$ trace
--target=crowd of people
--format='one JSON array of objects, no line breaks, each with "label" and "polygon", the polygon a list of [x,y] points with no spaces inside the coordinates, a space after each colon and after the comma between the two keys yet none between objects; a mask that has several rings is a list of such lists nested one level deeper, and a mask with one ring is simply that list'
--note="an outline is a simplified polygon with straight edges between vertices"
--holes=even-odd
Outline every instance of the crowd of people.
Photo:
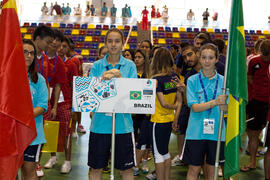
[{"label": "crowd of people", "polygon": [[[116,129],[115,168],[120,170],[122,179],[132,179],[142,173],[147,174],[146,179],[169,180],[171,166],[188,165],[187,180],[197,180],[202,168],[205,179],[213,180],[220,110],[227,111],[227,95],[222,94],[223,79],[226,57],[226,46],[224,41],[219,39],[212,39],[208,33],[198,33],[194,39],[194,44],[181,43],[180,47],[171,44],[170,49],[158,46],[153,46],[149,40],[144,40],[140,42],[136,51],[128,50],[122,51],[124,44],[124,37],[121,30],[115,28],[108,30],[105,39],[105,46],[99,49],[97,60],[90,69],[89,76],[94,77],[102,77],[105,81],[114,78],[152,78],[157,80],[155,115],[127,114],[116,114]],[[33,103],[33,108],[37,130],[37,137],[25,151],[22,172],[23,179],[36,179],[44,174],[40,163],[42,145],[46,143],[42,120],[61,121],[62,137],[63,141],[62,146],[66,156],[61,168],[61,173],[68,173],[72,170],[71,153],[72,136],[76,137],[76,131],[86,133],[80,121],[81,117],[80,113],[71,112],[72,106],[72,86],[73,76],[82,76],[82,57],[74,51],[74,42],[58,30],[44,26],[36,27],[32,40],[23,40],[24,53]],[[247,58],[249,94],[247,133],[249,139],[247,151],[250,155],[250,163],[240,170],[246,172],[256,169],[256,159],[258,152],[259,138],[263,128],[267,126],[265,147],[269,147],[270,135],[267,120],[270,121],[269,105],[270,97],[270,40],[260,39],[255,45],[255,52]],[[92,113],[91,118],[88,159],[89,173],[89,179],[102,179],[102,172],[108,169],[110,156],[112,125],[111,123],[112,115],[107,113]],[[178,154],[171,160],[169,150],[170,136],[173,131],[177,132]],[[222,131],[220,161],[221,177],[225,159],[224,154],[224,147],[226,126],[224,124]],[[270,179],[270,152],[269,148],[264,152],[265,160],[265,179]],[[55,151],[43,168],[52,168],[58,161]],[[149,174],[148,161],[151,151],[154,157],[155,171]]]}]

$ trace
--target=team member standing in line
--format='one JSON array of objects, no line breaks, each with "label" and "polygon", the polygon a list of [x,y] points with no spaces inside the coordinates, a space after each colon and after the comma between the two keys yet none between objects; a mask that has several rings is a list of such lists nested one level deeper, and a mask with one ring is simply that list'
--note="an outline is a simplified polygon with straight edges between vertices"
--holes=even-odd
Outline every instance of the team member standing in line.
[{"label": "team member standing in line", "polygon": [[40,148],[42,144],[46,143],[43,126],[43,113],[47,110],[48,102],[48,91],[45,80],[41,74],[37,73],[36,68],[36,51],[34,43],[30,40],[23,40],[23,44],[24,54],[26,62],[26,67],[27,69],[30,88],[33,106],[33,112],[34,112],[37,135],[30,145],[28,146],[24,152],[24,161],[22,167],[22,175],[23,179],[32,179],[30,180],[38,179],[36,171],[37,164],[35,163],[39,161]]},{"label": "team member standing in line", "polygon": [[[216,46],[212,44],[206,44],[201,47],[200,54],[200,63],[202,67],[201,72],[189,77],[187,83],[187,104],[191,109],[186,134],[186,138],[183,161],[189,165],[187,176],[187,180],[197,180],[202,165],[206,162],[207,173],[208,179],[213,179],[214,175],[217,140],[219,124],[220,109],[227,110],[226,100],[227,96],[222,94],[223,80],[223,76],[219,75],[215,70],[215,65],[218,60],[218,50]],[[224,163],[224,152],[225,130],[225,126],[223,126],[222,132],[220,158],[220,163]]]},{"label": "team member standing in line", "polygon": [[[124,42],[124,36],[120,30],[115,28],[108,31],[105,37],[105,45],[108,49],[108,54],[105,55],[103,59],[96,61],[91,68],[90,76],[97,77],[101,77],[105,80],[122,77],[127,78],[137,78],[137,73],[135,63],[126,59],[121,55]],[[112,114],[106,113],[93,113],[90,130],[88,159],[88,164],[90,167],[90,171],[89,178],[94,180],[97,179],[102,179],[102,169],[107,166],[110,154],[112,126]],[[116,114],[116,123],[115,156],[115,168],[121,171],[122,180],[134,180],[132,167],[136,166],[135,153],[135,144],[132,119],[130,114]]]}]

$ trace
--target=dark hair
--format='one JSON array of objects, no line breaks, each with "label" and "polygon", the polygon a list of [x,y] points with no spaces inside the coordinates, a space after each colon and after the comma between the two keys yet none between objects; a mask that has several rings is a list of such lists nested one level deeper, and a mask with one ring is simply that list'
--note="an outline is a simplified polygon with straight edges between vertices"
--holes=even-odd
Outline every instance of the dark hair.
[{"label": "dark hair", "polygon": [[174,64],[174,61],[172,55],[168,49],[163,47],[162,47],[160,48],[159,48],[155,51],[154,56],[152,60],[151,67],[151,77],[153,77],[157,75],[171,75],[172,71],[172,68]]},{"label": "dark hair", "polygon": [[182,49],[186,46],[191,45],[187,42],[182,42],[180,45],[181,50]]},{"label": "dark hair", "polygon": [[263,56],[269,56],[270,54],[270,40],[267,39],[267,40],[262,41],[260,48],[260,50]]},{"label": "dark hair", "polygon": [[214,44],[218,47],[219,53],[222,53],[225,47],[225,43],[224,40],[220,39],[215,39],[213,40],[213,44]]},{"label": "dark hair", "polygon": [[147,42],[149,44],[150,48],[151,51],[153,47],[153,46],[150,40],[142,40],[140,43],[140,47],[143,42]]},{"label": "dark hair", "polygon": [[144,58],[144,72],[146,75],[145,79],[146,78],[149,78],[150,75],[149,74],[150,69],[149,69],[150,67],[149,56],[146,50],[141,49],[137,49],[134,54],[134,59],[135,61],[135,57],[136,53],[140,53]]},{"label": "dark hair", "polygon": [[200,32],[196,34],[194,39],[200,38],[199,39],[211,40],[211,37],[209,33],[207,32]]},{"label": "dark hair", "polygon": [[120,30],[116,28],[111,28],[113,29],[109,29],[106,34],[105,37],[105,44],[107,42],[108,36],[111,32],[116,32],[120,34],[121,36],[121,40],[124,45],[124,36],[121,30]]},{"label": "dark hair", "polygon": [[189,44],[187,45],[182,48],[182,52],[186,51],[186,50],[190,49],[195,53],[199,52],[198,51],[198,47],[197,49],[194,45]]},{"label": "dark hair", "polygon": [[64,39],[64,36],[62,32],[56,29],[53,30],[55,38],[58,38],[62,43]]},{"label": "dark hair", "polygon": [[172,48],[178,52],[179,51],[179,47],[177,45],[173,44],[169,47]]},{"label": "dark hair", "polygon": [[162,47],[163,46],[157,45],[153,47],[150,52],[149,59],[152,59],[154,55],[154,52],[158,49]]},{"label": "dark hair", "polygon": [[71,50],[74,50],[75,48],[75,44],[73,40],[69,37],[68,38],[68,39],[70,43],[69,45]]},{"label": "dark hair", "polygon": [[125,49],[123,52],[123,57],[124,55],[124,54],[127,50],[131,55],[133,61],[135,57],[135,54],[133,50],[131,49]]},{"label": "dark hair", "polygon": [[200,55],[201,57],[201,52],[206,49],[210,49],[214,51],[215,53],[216,59],[220,58],[219,57],[219,52],[217,46],[212,43],[207,43],[209,44],[206,44],[202,46],[201,45],[200,51]]},{"label": "dark hair", "polygon": [[37,65],[36,64],[37,59],[36,48],[32,40],[27,39],[23,39],[23,44],[27,44],[32,46],[34,49],[34,57],[33,61],[28,70],[29,75],[30,73],[30,78],[32,82],[37,83],[38,79],[38,76],[36,68]]},{"label": "dark hair", "polygon": [[49,36],[49,37],[53,37],[54,39],[54,33],[52,29],[44,25],[37,27],[35,31],[34,30],[33,38],[34,42],[38,36],[42,39]]},{"label": "dark hair", "polygon": [[265,39],[261,38],[262,39],[259,39],[255,42],[254,47],[254,48],[257,53],[260,49],[260,47],[262,43]]}]

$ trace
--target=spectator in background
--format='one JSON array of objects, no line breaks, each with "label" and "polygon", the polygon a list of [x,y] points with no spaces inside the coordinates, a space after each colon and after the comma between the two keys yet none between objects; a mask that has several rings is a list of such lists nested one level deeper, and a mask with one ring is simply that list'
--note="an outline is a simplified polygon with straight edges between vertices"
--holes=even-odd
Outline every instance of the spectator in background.
[{"label": "spectator in background", "polygon": [[66,15],[66,9],[64,3],[62,5],[62,11],[63,15]]},{"label": "spectator in background", "polygon": [[70,15],[71,13],[71,8],[69,7],[69,3],[67,3],[66,11],[66,15]]},{"label": "spectator in background", "polygon": [[132,17],[131,7],[129,5],[128,8],[128,17]]},{"label": "spectator in background", "polygon": [[148,16],[149,12],[146,7],[145,5],[144,9],[141,14],[142,14],[141,29],[144,30],[148,30]]},{"label": "spectator in background", "polygon": [[92,4],[90,8],[91,14],[91,16],[95,16],[96,15],[96,11],[94,5]]},{"label": "spectator in background", "polygon": [[193,12],[191,8],[190,10],[187,14],[187,20],[190,21],[195,20],[194,12]]},{"label": "spectator in background", "polygon": [[58,3],[56,1],[54,7],[53,5],[53,10],[57,13],[55,14],[61,16],[63,14],[62,11],[62,7],[61,9],[60,5],[56,4]]},{"label": "spectator in background", "polygon": [[217,72],[222,75],[224,76],[225,66],[226,56],[224,54],[226,53],[225,42],[223,40],[219,39],[214,39],[213,41],[213,45],[214,43],[217,47],[219,52],[219,56],[218,60],[219,59],[217,63],[215,64]]},{"label": "spectator in background", "polygon": [[111,17],[116,17],[117,7],[116,9],[115,5],[114,3],[110,10],[111,14]]},{"label": "spectator in background", "polygon": [[211,42],[211,38],[209,33],[203,32],[201,32],[197,34],[194,39],[194,46],[199,49],[200,49],[200,47],[204,44],[209,43]]},{"label": "spectator in background", "polygon": [[53,14],[53,8],[54,6],[52,2],[51,5],[48,11],[48,14],[52,16]]},{"label": "spectator in background", "polygon": [[151,17],[152,19],[156,17],[156,13],[155,6],[153,5],[150,7],[152,8],[151,13]]},{"label": "spectator in background", "polygon": [[89,16],[91,13],[90,9],[90,5],[88,3],[85,11],[86,16]]},{"label": "spectator in background", "polygon": [[[49,10],[47,6],[46,7],[46,2],[44,2],[44,4],[41,9],[42,15],[47,15],[47,14]],[[2,0],[1,2],[0,9],[2,9]],[[0,14],[1,14],[1,13],[0,12]]]},{"label": "spectator in background", "polygon": [[101,10],[101,16],[107,17],[105,16],[107,16],[108,8],[106,5],[106,2],[104,2],[102,7]]},{"label": "spectator in background", "polygon": [[208,11],[208,8],[206,8],[206,12],[205,10],[202,15],[203,17],[203,21],[204,25],[207,25],[208,23],[208,18],[210,15]]},{"label": "spectator in background", "polygon": [[217,21],[218,17],[218,12],[214,12],[213,16],[212,17],[213,21]]},{"label": "spectator in background", "polygon": [[76,15],[81,16],[82,12],[81,7],[80,9],[80,4],[78,4],[77,8],[74,8],[74,15]]},{"label": "spectator in background", "polygon": [[131,49],[127,49],[123,51],[123,55],[124,57],[133,61],[134,61],[135,55],[133,50]]},{"label": "spectator in background", "polygon": [[129,16],[128,9],[128,7],[127,3],[123,9],[122,7],[122,17],[125,18]]},{"label": "spectator in background", "polygon": [[156,17],[156,18],[160,18],[161,17],[161,13],[159,12],[159,8],[157,8]]}]

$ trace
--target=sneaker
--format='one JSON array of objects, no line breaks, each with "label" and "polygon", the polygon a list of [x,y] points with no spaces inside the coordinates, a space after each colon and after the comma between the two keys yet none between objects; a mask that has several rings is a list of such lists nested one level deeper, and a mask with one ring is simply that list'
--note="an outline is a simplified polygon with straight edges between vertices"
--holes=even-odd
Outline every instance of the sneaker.
[{"label": "sneaker", "polygon": [[77,131],[77,132],[82,133],[86,133],[86,131],[83,126],[84,125],[78,124]]},{"label": "sneaker", "polygon": [[77,138],[78,136],[76,132],[73,132],[72,134],[72,138]]},{"label": "sneaker", "polygon": [[65,161],[61,168],[61,173],[66,174],[70,172],[72,168],[71,166],[71,162],[69,161]]},{"label": "sneaker", "polygon": [[51,157],[44,166],[44,168],[50,169],[51,168],[57,163],[57,159],[56,156],[51,156]]},{"label": "sneaker", "polygon": [[153,172],[147,175],[146,178],[146,179],[151,180],[156,180],[156,172],[154,170]]},{"label": "sneaker", "polygon": [[180,157],[181,156],[177,155],[172,159],[171,164],[171,166],[179,166],[183,164],[181,160],[180,161]]},{"label": "sneaker", "polygon": [[138,176],[139,174],[139,168],[137,167],[133,167],[133,174],[134,176]]},{"label": "sneaker", "polygon": [[149,172],[149,168],[147,162],[147,160],[143,160],[142,162],[142,166],[141,170],[142,168],[142,173],[145,174],[147,174]]},{"label": "sneaker", "polygon": [[37,162],[37,166],[36,171],[38,177],[43,177],[44,175],[44,171],[43,173],[42,167],[39,162],[38,164]]},{"label": "sneaker", "polygon": [[218,171],[218,175],[219,177],[223,177],[223,173],[221,167],[219,167]]}]

